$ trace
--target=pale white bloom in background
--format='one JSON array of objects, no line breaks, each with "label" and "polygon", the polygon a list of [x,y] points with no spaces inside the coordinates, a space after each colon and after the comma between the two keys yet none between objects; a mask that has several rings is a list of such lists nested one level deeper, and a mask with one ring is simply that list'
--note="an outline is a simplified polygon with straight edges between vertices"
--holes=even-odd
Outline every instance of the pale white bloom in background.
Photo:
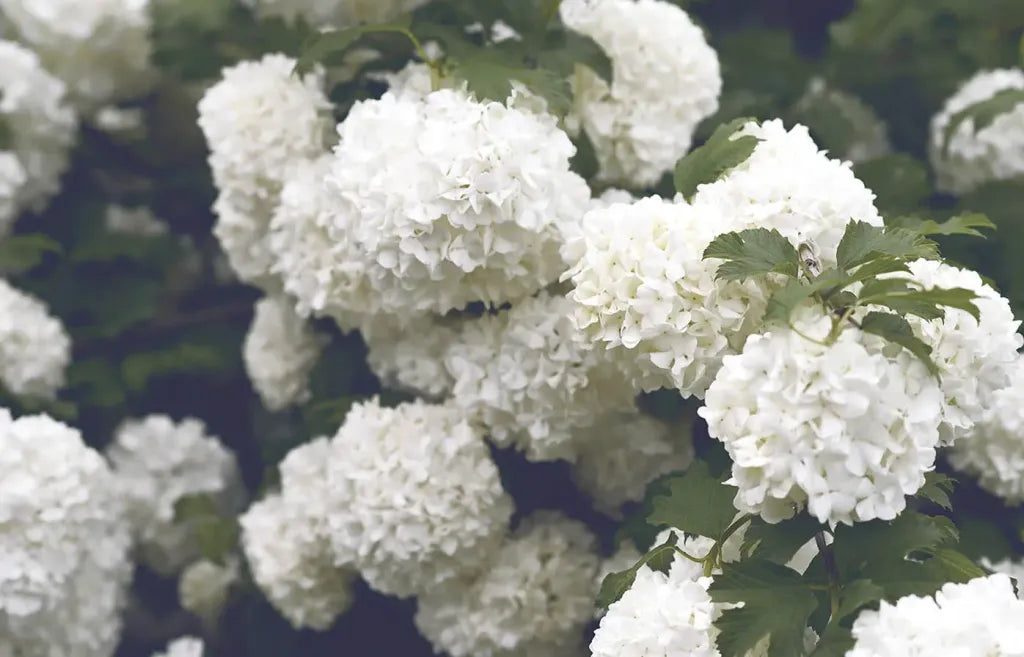
[{"label": "pale white bloom in background", "polygon": [[808,124],[815,131],[819,139],[829,147],[831,156],[857,164],[891,153],[886,126],[874,110],[857,97],[840,89],[830,86],[823,78],[815,77],[809,83],[805,92],[792,108],[791,113],[799,122]]},{"label": "pale white bloom in background", "polygon": [[585,525],[552,512],[540,512],[528,518],[490,557],[483,570],[475,578],[457,579],[431,589],[419,597],[415,623],[437,652],[445,652],[454,657],[561,657],[580,653],[583,629],[593,616],[593,583],[600,561],[595,551],[595,539]]},{"label": "pale white bloom in background", "polygon": [[579,67],[571,79],[576,98],[569,122],[583,128],[592,143],[600,166],[599,179],[633,188],[651,187],[688,151],[697,125],[717,110],[722,82],[717,54],[708,44],[702,31],[681,8],[663,0],[564,0],[560,5],[561,18],[569,28],[594,39],[607,53],[612,63],[613,80],[604,80],[588,67]]},{"label": "pale white bloom in background", "polygon": [[986,558],[982,558],[979,563],[985,568],[997,574],[1004,574],[1015,580],[1018,598],[1024,601],[1024,560],[1019,559],[1015,561],[1010,559],[1004,559],[997,562],[993,562]]},{"label": "pale white bloom in background", "polygon": [[360,23],[378,23],[385,22],[425,4],[430,0],[241,0],[242,4],[253,9],[261,17],[281,17],[290,22],[300,19],[316,27],[348,28]]},{"label": "pale white bloom in background", "polygon": [[[978,130],[973,116],[960,121],[960,113],[1001,93],[1024,91],[1024,70],[1013,68],[980,71],[961,85],[932,119],[929,152],[932,164],[937,176],[936,185],[941,190],[956,194],[965,194],[987,182],[1009,179],[1024,174],[1024,102],[999,115],[987,126]],[[950,127],[955,118],[959,125]]]},{"label": "pale white bloom in background", "polygon": [[367,361],[371,369],[384,386],[408,392],[435,400],[448,396],[453,386],[453,378],[444,365],[449,349],[460,339],[459,330],[462,322],[458,320],[448,320],[431,315],[402,318],[386,315],[378,315],[370,318],[361,325],[360,331],[368,347]]},{"label": "pale white bloom in background", "polygon": [[852,631],[856,642],[853,648],[846,653],[847,657],[905,657],[909,655],[956,655],[960,657],[1018,657],[1024,654],[1024,602],[1015,597],[1010,579],[1004,575],[994,575],[964,583],[948,583],[932,597],[908,596],[901,598],[894,604],[883,601],[879,610],[866,610],[861,612],[854,623]]},{"label": "pale white bloom in background", "polygon": [[0,278],[0,383],[14,395],[52,399],[65,382],[65,373],[71,357],[71,341],[62,323],[50,314],[46,305],[35,297],[15,289]]},{"label": "pale white bloom in background", "polygon": [[78,431],[46,416],[27,416],[14,420],[8,410],[0,408],[0,654],[24,657],[111,657],[119,639],[125,590],[131,578],[130,536],[112,474],[100,454],[85,445]]},{"label": "pale white bloom in background", "polygon": [[266,408],[272,411],[278,411],[310,399],[309,378],[327,342],[327,338],[315,332],[309,322],[296,314],[293,301],[285,295],[265,296],[256,303],[254,316],[243,346],[243,361],[250,380]]},{"label": "pale white bloom in background", "polygon": [[128,518],[136,539],[139,559],[149,567],[164,575],[177,573],[198,555],[199,547],[189,523],[175,522],[175,504],[184,497],[196,495],[210,495],[224,513],[236,511],[243,503],[244,495],[234,454],[215,438],[207,434],[205,425],[199,420],[189,417],[177,423],[166,415],[151,415],[141,419],[127,420],[118,428],[114,440],[105,451],[114,469],[116,484],[127,505]]},{"label": "pale white bloom in background", "polygon": [[157,237],[169,233],[169,228],[166,223],[157,218],[150,208],[144,206],[132,208],[118,205],[109,205],[104,216],[105,229],[113,233],[123,234],[141,237]]},{"label": "pale white bloom in background", "polygon": [[204,643],[202,639],[194,637],[189,636],[178,638],[172,641],[167,645],[166,650],[162,652],[154,653],[153,657],[203,657],[204,653]]},{"label": "pale white bloom in background", "polygon": [[218,621],[221,613],[229,597],[231,588],[239,582],[241,577],[240,564],[238,557],[230,554],[222,564],[205,559],[200,560],[188,566],[181,574],[178,584],[178,595],[181,606],[199,617],[207,626],[214,627]]}]

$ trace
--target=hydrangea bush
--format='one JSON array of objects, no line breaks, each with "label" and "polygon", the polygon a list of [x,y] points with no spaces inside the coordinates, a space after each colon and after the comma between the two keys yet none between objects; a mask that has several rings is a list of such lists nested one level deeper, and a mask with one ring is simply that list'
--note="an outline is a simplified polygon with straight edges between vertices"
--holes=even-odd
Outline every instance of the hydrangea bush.
[{"label": "hydrangea bush", "polygon": [[351,654],[470,657],[1024,657],[1024,336],[1024,268],[1016,250],[1024,238],[1024,5],[1017,0],[787,0],[0,0],[0,654],[21,657],[276,657]]}]

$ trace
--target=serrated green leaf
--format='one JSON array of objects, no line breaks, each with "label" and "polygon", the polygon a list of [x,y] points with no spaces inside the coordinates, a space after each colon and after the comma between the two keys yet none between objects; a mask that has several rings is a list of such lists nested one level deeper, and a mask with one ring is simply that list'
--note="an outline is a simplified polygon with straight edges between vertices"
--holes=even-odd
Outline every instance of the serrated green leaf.
[{"label": "serrated green leaf", "polygon": [[874,334],[905,348],[925,364],[931,374],[938,377],[940,371],[930,356],[932,348],[914,335],[911,327],[905,319],[898,315],[873,311],[868,314],[861,322],[861,329],[866,332]]},{"label": "serrated green leaf", "polygon": [[930,551],[932,561],[936,561],[943,569],[947,576],[948,581],[955,582],[966,582],[979,577],[985,577],[988,573],[961,552],[948,548],[940,548]]},{"label": "serrated green leaf", "polygon": [[848,651],[852,648],[855,643],[852,634],[850,630],[839,625],[834,624],[827,627],[824,633],[808,657],[844,657]]},{"label": "serrated green leaf", "polygon": [[964,288],[900,289],[894,285],[890,290],[871,295],[861,294],[860,299],[862,303],[885,306],[901,314],[913,314],[928,320],[941,318],[945,315],[941,307],[949,307],[965,311],[980,322],[980,312],[973,300],[979,297],[974,291]]},{"label": "serrated green leaf", "polygon": [[981,228],[993,230],[997,229],[996,225],[984,214],[975,212],[968,212],[954,216],[947,220],[940,223],[930,219],[924,220],[913,216],[898,217],[886,224],[896,227],[906,228],[923,235],[964,235],[978,237],[986,237],[977,229]]},{"label": "serrated green leaf", "polygon": [[707,141],[683,157],[677,162],[674,172],[674,183],[676,191],[684,196],[687,200],[691,200],[697,189],[702,184],[714,182],[731,169],[745,162],[753,152],[759,142],[758,138],[750,135],[734,137],[735,133],[750,121],[750,117],[741,117],[718,127]]},{"label": "serrated green leaf", "polygon": [[754,228],[736,232],[725,233],[716,237],[703,252],[703,259],[721,259],[725,261],[717,269],[716,278],[723,280],[741,280],[754,276],[776,273],[795,277],[799,271],[800,261],[798,253],[791,243],[775,229]]},{"label": "serrated green leaf", "polygon": [[882,274],[893,273],[910,273],[910,269],[904,261],[900,259],[892,257],[880,257],[857,267],[854,272],[850,275],[850,282],[865,281],[872,279]]},{"label": "serrated green leaf", "polygon": [[678,535],[674,532],[670,532],[666,541],[649,552],[645,559],[645,565],[657,572],[667,573],[676,557],[676,553],[673,547],[678,543]]},{"label": "serrated green leaf", "polygon": [[572,102],[571,88],[568,79],[551,70],[543,68],[530,68],[513,60],[507,61],[498,57],[493,49],[481,50],[474,56],[454,61],[451,71],[454,76],[465,81],[470,91],[480,99],[504,103],[511,94],[514,82],[519,82],[546,100],[550,111],[557,115],[564,115],[571,108]]},{"label": "serrated green leaf", "polygon": [[789,562],[799,549],[812,539],[821,526],[815,519],[803,512],[790,519],[774,524],[767,523],[756,517],[748,527],[744,535],[743,552],[757,558],[783,565]]},{"label": "serrated green leaf", "polygon": [[849,271],[859,266],[881,257],[891,257],[909,260],[921,258],[935,258],[938,254],[937,245],[916,232],[900,228],[885,228],[854,220],[849,223],[837,249],[837,262],[842,269]]},{"label": "serrated green leaf", "polygon": [[883,588],[868,579],[858,579],[843,586],[840,595],[840,602],[837,614],[838,621],[855,613],[865,606],[883,598],[885,593]]},{"label": "serrated green leaf", "polygon": [[952,510],[952,503],[950,499],[955,483],[954,479],[944,474],[933,471],[926,473],[924,486],[914,496],[929,501],[948,511]]},{"label": "serrated green leaf", "polygon": [[666,541],[650,550],[628,569],[610,574],[603,579],[597,598],[596,603],[599,607],[606,608],[621,598],[624,593],[631,587],[640,568],[646,565],[659,572],[667,572],[675,556],[675,546],[678,537],[673,532]]},{"label": "serrated green leaf", "polygon": [[765,321],[777,321],[787,325],[791,315],[802,303],[815,294],[819,293],[834,307],[844,307],[856,301],[855,297],[839,297],[841,288],[853,281],[850,276],[833,268],[826,270],[814,280],[809,282],[794,278],[789,279],[784,286],[773,292],[766,305]]},{"label": "serrated green leaf", "polygon": [[953,135],[966,120],[973,119],[974,132],[979,132],[993,123],[999,116],[1012,111],[1019,105],[1024,103],[1024,89],[1009,88],[998,91],[990,97],[967,107],[953,115],[944,129],[942,142],[943,152],[947,153]]},{"label": "serrated green leaf", "polygon": [[737,488],[727,485],[711,476],[706,465],[700,460],[694,462],[684,474],[671,477],[666,482],[667,492],[652,499],[652,511],[647,520],[651,525],[675,528],[684,532],[717,539],[731,524],[737,513],[733,503]]},{"label": "serrated green leaf", "polygon": [[931,516],[912,511],[906,511],[891,521],[873,521],[838,527],[832,548],[842,581],[851,581],[862,578],[871,579],[883,587],[887,578],[876,574],[876,566],[887,561],[906,563],[906,557],[914,552],[932,550],[955,545],[958,535],[956,528],[949,519],[939,516]]},{"label": "serrated green leaf", "polygon": [[296,62],[293,72],[301,75],[310,72],[316,64],[323,62],[329,57],[344,52],[354,45],[364,36],[375,33],[396,33],[409,36],[410,32],[411,17],[405,16],[409,20],[382,23],[358,25],[339,30],[327,30],[311,35],[301,47],[301,53]]},{"label": "serrated green leaf", "polygon": [[24,273],[39,265],[47,253],[61,253],[61,245],[44,234],[23,234],[0,239],[0,272],[7,275]]}]

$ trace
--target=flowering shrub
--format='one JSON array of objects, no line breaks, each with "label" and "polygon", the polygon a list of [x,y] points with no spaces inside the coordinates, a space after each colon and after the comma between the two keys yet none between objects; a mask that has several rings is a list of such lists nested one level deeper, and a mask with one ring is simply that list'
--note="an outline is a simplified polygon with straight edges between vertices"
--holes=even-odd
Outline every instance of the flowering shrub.
[{"label": "flowering shrub", "polygon": [[1024,269],[1015,249],[1024,237],[1024,4],[1016,0],[789,0],[0,0],[0,655],[24,657],[379,655],[474,657],[723,657],[1024,656],[1024,337]]}]

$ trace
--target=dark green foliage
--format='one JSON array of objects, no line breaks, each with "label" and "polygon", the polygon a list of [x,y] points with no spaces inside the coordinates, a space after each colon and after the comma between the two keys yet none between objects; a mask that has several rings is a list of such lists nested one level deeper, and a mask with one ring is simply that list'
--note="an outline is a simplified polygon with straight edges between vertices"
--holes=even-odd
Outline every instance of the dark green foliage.
[{"label": "dark green foliage", "polygon": [[716,181],[728,171],[746,161],[758,144],[759,139],[753,136],[734,136],[737,131],[750,121],[749,117],[741,117],[719,126],[705,143],[680,159],[675,168],[674,177],[675,190],[689,200],[693,197],[700,185]]},{"label": "dark green foliage", "polygon": [[675,528],[687,533],[715,538],[720,537],[733,521],[736,511],[733,505],[736,489],[723,483],[710,475],[706,465],[701,461],[695,461],[685,474],[673,476],[664,483],[666,494],[653,497],[652,510],[647,520],[652,525]]},{"label": "dark green foliage", "polygon": [[718,267],[716,278],[723,280],[744,280],[750,277],[773,273],[795,276],[800,268],[799,256],[792,244],[777,231],[759,228],[732,233],[726,233],[715,238],[706,249],[703,255],[705,259],[721,259],[726,261]]}]

